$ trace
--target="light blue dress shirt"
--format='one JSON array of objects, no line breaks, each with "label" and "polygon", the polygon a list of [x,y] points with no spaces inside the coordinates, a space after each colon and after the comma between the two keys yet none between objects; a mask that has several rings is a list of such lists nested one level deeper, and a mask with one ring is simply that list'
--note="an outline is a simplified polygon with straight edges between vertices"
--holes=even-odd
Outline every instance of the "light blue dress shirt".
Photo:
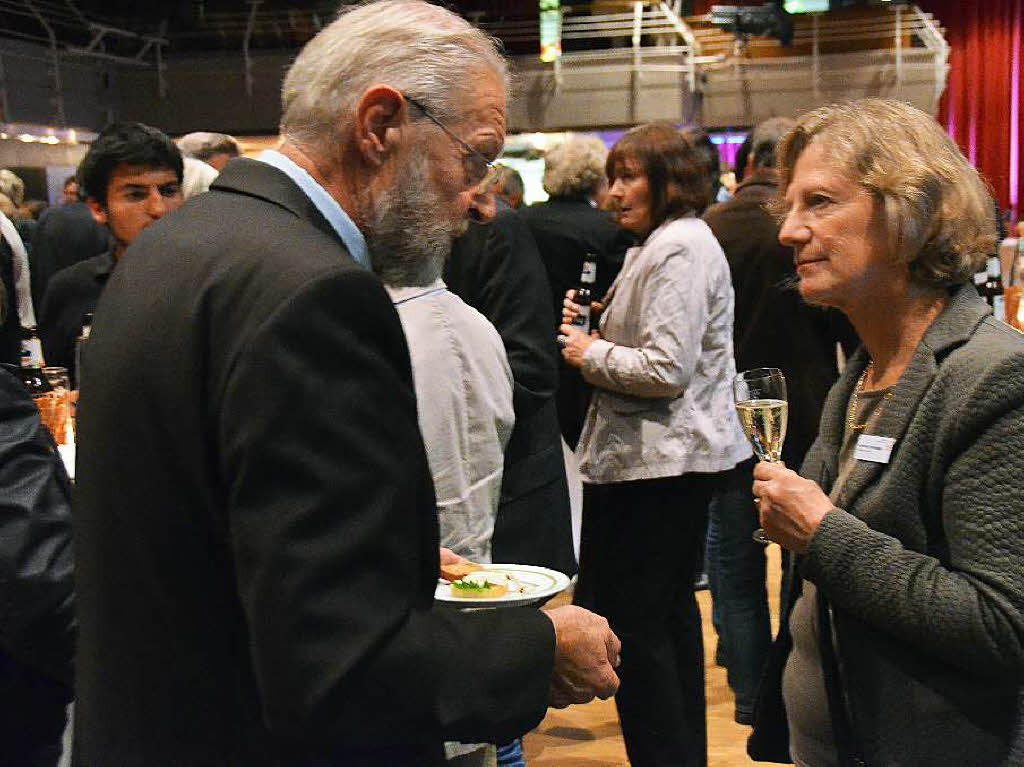
[{"label": "light blue dress shirt", "polygon": [[283,154],[273,150],[268,150],[261,153],[257,159],[282,171],[303,191],[341,238],[353,259],[364,268],[370,270],[371,266],[365,239],[363,235],[340,205],[309,173]]}]

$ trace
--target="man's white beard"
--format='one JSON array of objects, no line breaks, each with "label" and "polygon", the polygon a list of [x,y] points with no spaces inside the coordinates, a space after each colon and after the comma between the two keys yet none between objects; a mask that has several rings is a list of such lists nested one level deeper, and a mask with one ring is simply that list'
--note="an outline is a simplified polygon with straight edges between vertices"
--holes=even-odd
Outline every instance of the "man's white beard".
[{"label": "man's white beard", "polygon": [[452,205],[444,203],[430,178],[426,154],[419,153],[411,156],[404,171],[398,174],[399,182],[379,196],[370,215],[370,225],[365,235],[374,272],[387,284],[398,287],[429,285],[439,278],[454,239],[465,231],[467,222],[453,217]]}]

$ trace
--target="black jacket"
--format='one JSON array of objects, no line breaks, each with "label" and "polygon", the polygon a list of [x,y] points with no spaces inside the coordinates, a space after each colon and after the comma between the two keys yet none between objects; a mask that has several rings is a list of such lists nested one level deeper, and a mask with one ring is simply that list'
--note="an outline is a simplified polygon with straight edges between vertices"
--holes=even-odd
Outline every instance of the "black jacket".
[{"label": "black jacket", "polygon": [[50,434],[43,426],[37,408],[20,381],[7,366],[0,366],[0,648],[17,660],[70,687],[72,676],[72,659],[75,631],[71,537],[71,486]]},{"label": "black jacket", "polygon": [[109,251],[72,265],[58,272],[49,282],[43,302],[38,308],[39,333],[43,348],[44,357],[48,365],[66,367],[73,382],[77,382],[77,372],[75,366],[75,350],[76,342],[88,314],[94,313],[101,294],[115,265],[113,254]]},{"label": "black jacket", "polygon": [[[614,223],[610,215],[595,208],[583,197],[556,197],[520,210],[517,214],[526,225],[534,239],[550,285],[556,325],[560,322],[564,297],[567,290],[579,287],[583,261],[589,253],[597,257],[596,283],[593,292],[594,300],[599,300],[607,292],[622,266],[626,249],[636,243],[634,236]],[[579,370],[570,366],[559,357],[559,381],[556,401],[561,432],[570,448],[576,449],[589,401],[591,387],[583,379]]]},{"label": "black jacket", "polygon": [[433,764],[443,739],[504,742],[531,728],[544,716],[554,648],[552,624],[535,609],[459,612],[433,602],[438,570],[438,524],[430,476],[418,424],[409,358],[398,316],[377,276],[357,266],[334,231],[286,174],[259,161],[240,159],[229,163],[210,190],[142,232],[119,263],[100,300],[83,362],[75,542],[80,629],[77,653],[75,759],[78,765],[174,765]]},{"label": "black jacket", "polygon": [[812,307],[805,303],[795,288],[796,275],[792,249],[778,242],[778,225],[764,206],[774,196],[776,186],[772,172],[760,171],[738,187],[733,198],[708,209],[703,216],[722,246],[728,260],[735,294],[734,327],[734,350],[738,372],[764,366],[780,368],[786,377],[789,403],[789,421],[782,456],[787,465],[798,468],[816,435],[822,406],[829,389],[837,377],[836,342],[841,343],[847,354],[851,354],[860,342],[848,321],[838,310]]},{"label": "black jacket", "polygon": [[111,237],[109,231],[94,220],[87,204],[82,201],[49,209],[44,212],[35,228],[29,250],[32,298],[35,308],[41,306],[50,279],[59,271],[78,262],[100,254],[111,248]]},{"label": "black jacket", "polygon": [[503,341],[514,379],[513,396],[516,421],[506,452],[501,497],[492,540],[492,561],[546,566],[570,575],[576,571],[568,490],[554,398],[558,382],[556,333],[548,285],[532,237],[517,215],[511,212],[486,225],[472,223],[467,233],[456,241],[442,276],[449,289],[492,321]]},{"label": "black jacket", "polygon": [[70,483],[50,435],[40,421],[39,412],[20,381],[4,366],[0,366],[0,763],[7,765],[55,764],[60,755],[62,734],[66,723],[65,707],[72,697],[72,662],[75,633]]}]

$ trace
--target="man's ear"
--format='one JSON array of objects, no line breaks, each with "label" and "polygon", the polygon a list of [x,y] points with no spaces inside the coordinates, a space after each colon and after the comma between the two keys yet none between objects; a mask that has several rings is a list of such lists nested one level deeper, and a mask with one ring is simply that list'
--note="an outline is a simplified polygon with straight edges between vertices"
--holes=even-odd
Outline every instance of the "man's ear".
[{"label": "man's ear", "polygon": [[384,85],[373,85],[364,92],[356,105],[355,138],[360,152],[366,161],[374,165],[381,165],[389,154],[393,153],[399,142],[399,129],[408,122],[408,107],[401,93],[392,87]]},{"label": "man's ear", "polygon": [[108,215],[105,207],[100,204],[96,199],[91,197],[86,200],[94,219],[99,225],[104,226],[108,223]]}]

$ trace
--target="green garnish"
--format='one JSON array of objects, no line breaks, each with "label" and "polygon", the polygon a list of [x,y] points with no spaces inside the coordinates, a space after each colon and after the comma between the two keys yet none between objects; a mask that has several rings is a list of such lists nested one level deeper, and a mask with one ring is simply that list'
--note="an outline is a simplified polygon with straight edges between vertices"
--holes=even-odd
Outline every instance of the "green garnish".
[{"label": "green garnish", "polygon": [[451,583],[452,588],[470,591],[482,591],[491,588],[492,586],[489,581],[485,580],[481,583],[479,583],[472,581],[466,581],[458,580]]}]

